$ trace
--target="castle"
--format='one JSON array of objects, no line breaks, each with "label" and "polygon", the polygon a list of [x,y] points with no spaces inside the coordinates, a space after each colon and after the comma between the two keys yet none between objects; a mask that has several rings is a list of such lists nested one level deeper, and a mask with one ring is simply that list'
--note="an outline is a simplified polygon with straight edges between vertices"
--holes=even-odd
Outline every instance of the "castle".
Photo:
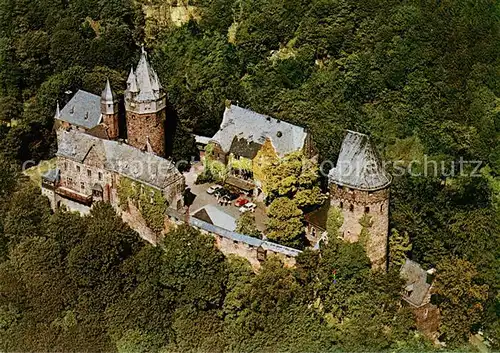
[{"label": "castle", "polygon": [[[388,243],[389,203],[391,177],[385,170],[379,156],[368,135],[352,131],[346,131],[336,165],[329,173],[328,184],[330,199],[323,207],[306,216],[307,229],[306,234],[312,244],[317,244],[326,231],[327,214],[330,207],[338,207],[343,217],[343,223],[340,229],[340,235],[343,240],[351,242],[362,242],[374,268],[384,268],[386,264]],[[317,152],[312,142],[311,134],[301,127],[233,105],[227,105],[219,130],[208,142],[210,154],[206,156],[227,166],[229,170],[229,174],[225,182],[256,195],[265,194],[265,167],[274,161],[294,152],[300,152],[309,159],[316,159]]]},{"label": "castle", "polygon": [[303,128],[229,103],[225,110],[222,122],[218,131],[209,141],[211,152],[209,157],[229,167],[229,174],[225,182],[255,195],[262,195],[266,193],[265,183],[266,177],[264,170],[270,163],[291,153],[300,151],[308,158],[314,158],[317,153],[313,145],[311,134]]},{"label": "castle", "polygon": [[[166,111],[167,98],[157,74],[151,66],[143,48],[137,68],[131,69],[124,94],[125,112],[120,112],[120,104],[108,80],[100,97],[80,89],[62,109],[57,105],[55,119],[58,146],[56,168],[42,176],[42,193],[49,198],[52,208],[62,207],[85,214],[89,212],[94,202],[107,201],[120,213],[129,199],[120,194],[121,185],[128,184],[144,203],[161,201],[171,211],[182,210],[185,179],[173,163],[165,158],[165,133],[168,122]],[[328,182],[330,199],[324,206],[306,216],[307,235],[313,244],[324,238],[329,207],[337,207],[344,218],[338,235],[346,241],[362,243],[375,268],[384,268],[387,260],[390,177],[383,168],[381,160],[367,135],[347,130],[336,165],[330,172]],[[207,144],[207,158],[230,169],[225,182],[256,196],[265,194],[265,165],[294,152],[302,152],[307,158],[316,159],[317,155],[310,133],[304,128],[233,105],[227,104],[219,131],[212,138],[204,138]],[[244,238],[239,235],[228,235],[234,244]],[[120,118],[125,115],[126,137],[124,129],[120,127]],[[243,247],[248,251],[248,244],[254,244],[255,240],[246,240]],[[295,249],[284,249],[285,254],[297,254]],[[226,230],[219,229],[215,235],[227,234]]]},{"label": "castle", "polygon": [[124,179],[130,180],[134,186],[142,192],[159,193],[170,208],[179,209],[183,206],[182,194],[185,187],[184,177],[172,163],[165,158],[166,95],[154,70],[149,64],[146,53],[143,48],[140,60],[135,71],[132,69],[128,78],[125,93],[125,106],[127,133],[127,140],[120,139],[121,134],[119,120],[119,103],[108,80],[100,97],[96,95],[80,90],[71,99],[61,111],[57,104],[55,119],[58,146],[56,168],[42,176],[42,193],[48,197],[54,209],[63,206],[72,211],[77,211],[83,214],[88,213],[94,202],[101,201],[110,202],[117,210],[120,203],[119,195],[119,186]]}]

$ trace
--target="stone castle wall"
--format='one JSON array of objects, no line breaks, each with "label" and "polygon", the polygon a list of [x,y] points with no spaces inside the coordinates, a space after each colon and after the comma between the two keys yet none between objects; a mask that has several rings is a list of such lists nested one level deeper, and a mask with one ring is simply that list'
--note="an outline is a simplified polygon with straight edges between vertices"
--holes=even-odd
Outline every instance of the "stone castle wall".
[{"label": "stone castle wall", "polygon": [[142,150],[145,150],[148,138],[154,153],[160,156],[165,156],[165,132],[166,110],[162,110],[158,112],[149,114],[138,114],[127,110],[126,117],[128,143],[132,146]]},{"label": "stone castle wall", "polygon": [[[331,205],[337,207],[341,210],[344,220],[340,230],[345,240],[351,242],[363,241],[367,254],[371,261],[374,268],[382,269],[385,268],[387,257],[389,218],[389,199],[390,193],[388,188],[372,192],[363,191],[351,189],[333,184],[330,187],[330,193]],[[366,229],[368,233],[367,239],[359,239],[364,226],[359,222],[363,220],[368,220]]]},{"label": "stone castle wall", "polygon": [[106,126],[107,128],[107,132],[110,139],[116,139],[119,135],[119,120],[118,113],[114,113],[116,114],[103,114],[103,122]]},{"label": "stone castle wall", "polygon": [[[215,245],[225,256],[232,255],[236,255],[244,258],[248,260],[254,270],[258,270],[261,267],[263,259],[259,257],[258,251],[265,253],[264,257],[277,256],[285,265],[291,267],[296,265],[295,257],[299,255],[301,251],[283,246],[267,241],[262,240],[233,232],[227,230],[207,223],[190,216],[188,223],[193,227],[205,234],[209,234],[215,238]],[[168,219],[165,221],[169,228],[182,224],[186,222],[185,216],[170,209],[168,211]]]}]

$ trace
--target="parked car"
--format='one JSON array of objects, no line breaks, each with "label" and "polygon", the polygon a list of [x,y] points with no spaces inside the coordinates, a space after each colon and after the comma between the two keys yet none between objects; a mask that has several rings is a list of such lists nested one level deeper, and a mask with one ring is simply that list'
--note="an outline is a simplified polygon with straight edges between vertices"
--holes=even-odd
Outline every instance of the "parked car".
[{"label": "parked car", "polygon": [[223,188],[222,187],[222,186],[217,184],[215,185],[213,185],[209,187],[206,191],[207,193],[211,195],[213,194],[217,191]]},{"label": "parked car", "polygon": [[239,210],[241,213],[250,212],[254,212],[256,207],[257,207],[256,204],[252,203],[253,202],[249,202],[243,205],[243,206],[239,208]]},{"label": "parked car", "polygon": [[224,198],[230,201],[237,199],[239,196],[239,194],[234,193],[224,187],[219,189],[213,194],[218,198]]},{"label": "parked car", "polygon": [[250,202],[249,200],[244,197],[240,197],[235,201],[234,205],[237,207],[240,207]]}]

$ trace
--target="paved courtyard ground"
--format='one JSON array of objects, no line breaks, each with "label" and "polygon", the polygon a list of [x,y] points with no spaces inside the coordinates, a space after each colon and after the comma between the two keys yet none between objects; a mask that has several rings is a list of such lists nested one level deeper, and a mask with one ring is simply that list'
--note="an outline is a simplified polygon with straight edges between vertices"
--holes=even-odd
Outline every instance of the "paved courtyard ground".
[{"label": "paved courtyard ground", "polygon": [[[206,191],[213,183],[208,183],[196,185],[195,183],[197,175],[203,171],[203,166],[201,162],[192,166],[190,171],[184,173],[187,187],[191,187],[191,192],[196,195],[193,205],[190,208],[190,213],[193,214],[199,209],[207,205],[214,205],[228,214],[237,219],[241,216],[238,207],[234,206],[234,201],[231,205],[223,206],[219,205],[215,196],[209,195]],[[258,202],[251,199],[252,202],[256,203],[257,207],[255,211],[256,226],[260,231],[264,231],[267,218],[265,210],[265,206],[262,202]]]}]

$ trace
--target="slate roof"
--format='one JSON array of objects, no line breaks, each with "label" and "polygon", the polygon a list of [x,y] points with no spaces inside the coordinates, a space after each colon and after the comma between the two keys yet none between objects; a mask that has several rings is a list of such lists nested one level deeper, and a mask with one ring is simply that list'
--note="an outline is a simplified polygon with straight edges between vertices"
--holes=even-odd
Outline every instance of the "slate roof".
[{"label": "slate roof", "polygon": [[174,164],[163,158],[117,141],[100,139],[85,133],[73,129],[69,131],[61,130],[57,132],[58,147],[57,156],[61,156],[83,163],[86,157],[92,149],[102,160],[106,169],[113,171],[137,181],[162,189],[167,186],[183,177]]},{"label": "slate roof", "polygon": [[384,169],[380,158],[375,148],[372,144],[369,137],[364,134],[348,130],[342,144],[336,167],[330,170],[329,177],[329,181],[341,185],[367,191],[375,191],[387,187],[391,182],[391,177]]},{"label": "slate roof", "polygon": [[214,205],[207,205],[193,213],[193,217],[218,227],[231,231],[235,231],[237,224],[236,219]]},{"label": "slate roof", "polygon": [[[261,145],[265,142],[266,138],[270,139],[277,153],[281,156],[300,150],[304,146],[307,134],[304,128],[257,113],[250,110],[233,105],[225,110],[219,131],[213,136],[212,140],[220,144],[225,153],[230,152],[233,142],[236,136],[241,142],[241,138],[250,145],[253,143]],[[252,146],[248,150],[253,151]]]},{"label": "slate roof", "polygon": [[90,129],[99,124],[101,120],[100,96],[87,92],[83,90],[79,90],[58,114],[56,111],[56,119],[64,121],[74,125]]},{"label": "slate roof", "polygon": [[413,305],[417,307],[426,304],[426,301],[431,285],[427,283],[427,273],[418,263],[411,260],[407,259],[405,263],[402,267],[400,271],[401,276],[406,280],[405,291],[410,292],[410,295],[403,294],[403,299]]}]

